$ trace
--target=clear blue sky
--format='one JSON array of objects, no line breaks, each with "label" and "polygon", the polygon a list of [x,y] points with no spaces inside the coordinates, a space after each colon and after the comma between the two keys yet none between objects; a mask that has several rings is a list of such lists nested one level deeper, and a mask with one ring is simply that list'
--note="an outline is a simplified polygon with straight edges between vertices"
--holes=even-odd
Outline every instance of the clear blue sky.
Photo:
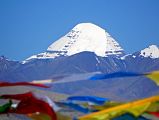
[{"label": "clear blue sky", "polygon": [[96,24],[107,30],[120,44],[124,48],[127,53],[132,53],[136,51],[140,50],[152,44],[156,44],[159,45],[159,0],[0,0],[0,55],[4,55],[10,59],[15,60],[23,60],[31,55],[39,53],[45,51],[49,45],[60,37],[65,34],[73,27],[77,24],[83,22],[91,22]]}]

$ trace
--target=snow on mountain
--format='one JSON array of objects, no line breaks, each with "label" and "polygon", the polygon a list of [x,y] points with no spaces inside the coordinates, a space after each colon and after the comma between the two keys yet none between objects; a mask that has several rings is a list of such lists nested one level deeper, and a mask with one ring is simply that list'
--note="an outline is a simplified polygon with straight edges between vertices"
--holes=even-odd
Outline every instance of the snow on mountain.
[{"label": "snow on mountain", "polygon": [[37,58],[39,59],[54,58],[60,56],[69,56],[82,52],[86,51],[93,52],[98,56],[105,57],[109,55],[121,55],[123,54],[123,50],[117,42],[103,29],[91,23],[82,23],[77,25],[71,30],[71,31],[64,36],[59,39],[49,46],[46,52],[38,54],[39,55],[34,55],[27,59],[28,60]]},{"label": "snow on mountain", "polygon": [[103,29],[93,24],[89,23],[83,23],[76,25],[68,34],[49,46],[48,51],[62,51],[64,55],[65,51],[68,56],[81,52],[86,51],[88,51],[96,53],[96,55],[104,57],[105,56],[111,54],[121,54],[122,49],[123,50],[115,40]]},{"label": "snow on mountain", "polygon": [[127,56],[128,57],[133,55],[131,54],[127,54],[125,55],[120,58],[121,60],[125,60]]},{"label": "snow on mountain", "polygon": [[142,50],[141,49],[140,56],[154,58],[159,58],[159,49],[156,45],[153,45],[149,46],[149,47]]}]

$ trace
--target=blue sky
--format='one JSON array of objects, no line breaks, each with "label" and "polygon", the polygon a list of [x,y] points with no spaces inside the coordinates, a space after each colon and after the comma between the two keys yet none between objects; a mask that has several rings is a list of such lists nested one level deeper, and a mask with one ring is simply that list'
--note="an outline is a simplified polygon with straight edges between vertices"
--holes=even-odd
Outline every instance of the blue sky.
[{"label": "blue sky", "polygon": [[159,45],[159,0],[0,0],[0,55],[3,55],[13,60],[23,60],[32,55],[45,51],[50,44],[59,38],[64,35],[77,24],[83,22],[90,22],[95,24],[105,29],[119,42],[121,46],[125,49],[126,53],[132,53],[136,51],[140,50],[152,44]]}]

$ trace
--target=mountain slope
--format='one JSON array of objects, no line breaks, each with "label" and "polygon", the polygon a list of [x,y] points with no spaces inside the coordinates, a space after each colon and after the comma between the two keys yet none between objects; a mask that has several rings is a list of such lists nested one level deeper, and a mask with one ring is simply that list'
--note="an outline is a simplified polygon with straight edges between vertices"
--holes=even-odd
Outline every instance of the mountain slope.
[{"label": "mountain slope", "polygon": [[[108,73],[122,70],[124,65],[123,61],[113,57],[102,57],[98,56],[91,52],[82,52],[71,56],[59,57],[52,59],[35,59],[31,61],[24,64],[22,64],[16,69],[8,74],[8,79],[5,80],[19,81],[23,80],[24,81],[28,81],[40,79],[50,79],[54,77],[55,76],[65,75],[68,74],[68,75],[73,74],[85,73],[96,72],[103,72]],[[1,75],[0,77],[1,79]]]},{"label": "mountain slope", "polygon": [[17,61],[12,61],[3,56],[0,56],[0,81],[9,80],[13,78],[11,77],[12,75],[10,74],[15,73],[13,72],[21,66],[21,63]]},{"label": "mountain slope", "polygon": [[132,54],[127,55],[121,58],[122,59],[124,60],[127,67],[126,68],[127,71],[142,72],[150,72],[154,70],[159,70],[159,48],[155,45],[150,45],[150,46],[140,51],[136,52]]}]

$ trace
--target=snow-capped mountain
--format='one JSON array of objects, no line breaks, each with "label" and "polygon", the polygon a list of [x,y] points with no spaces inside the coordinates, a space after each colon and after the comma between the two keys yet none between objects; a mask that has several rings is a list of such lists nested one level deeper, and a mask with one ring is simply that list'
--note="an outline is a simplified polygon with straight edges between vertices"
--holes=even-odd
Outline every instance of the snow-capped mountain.
[{"label": "snow-capped mountain", "polygon": [[155,59],[159,58],[159,49],[157,45],[151,45],[146,48],[140,51],[138,51],[132,54],[128,54],[121,57],[122,60],[127,59],[125,58],[130,57],[137,58],[135,57],[149,58]]},{"label": "snow-capped mountain", "polygon": [[117,41],[112,38],[105,30],[91,23],[83,23],[76,25],[71,31],[64,36],[59,39],[49,46],[46,52],[36,55],[32,56],[26,60],[34,59],[38,59],[55,58],[61,56],[69,56],[82,52],[86,51],[89,52],[93,52],[98,56],[105,57],[111,55],[113,55],[120,56],[124,54],[124,52],[123,50]]},{"label": "snow-capped mountain", "polygon": [[159,49],[156,45],[153,45],[149,46],[150,47],[143,49],[145,50],[141,50],[140,55],[144,57],[157,58],[159,58]]}]

